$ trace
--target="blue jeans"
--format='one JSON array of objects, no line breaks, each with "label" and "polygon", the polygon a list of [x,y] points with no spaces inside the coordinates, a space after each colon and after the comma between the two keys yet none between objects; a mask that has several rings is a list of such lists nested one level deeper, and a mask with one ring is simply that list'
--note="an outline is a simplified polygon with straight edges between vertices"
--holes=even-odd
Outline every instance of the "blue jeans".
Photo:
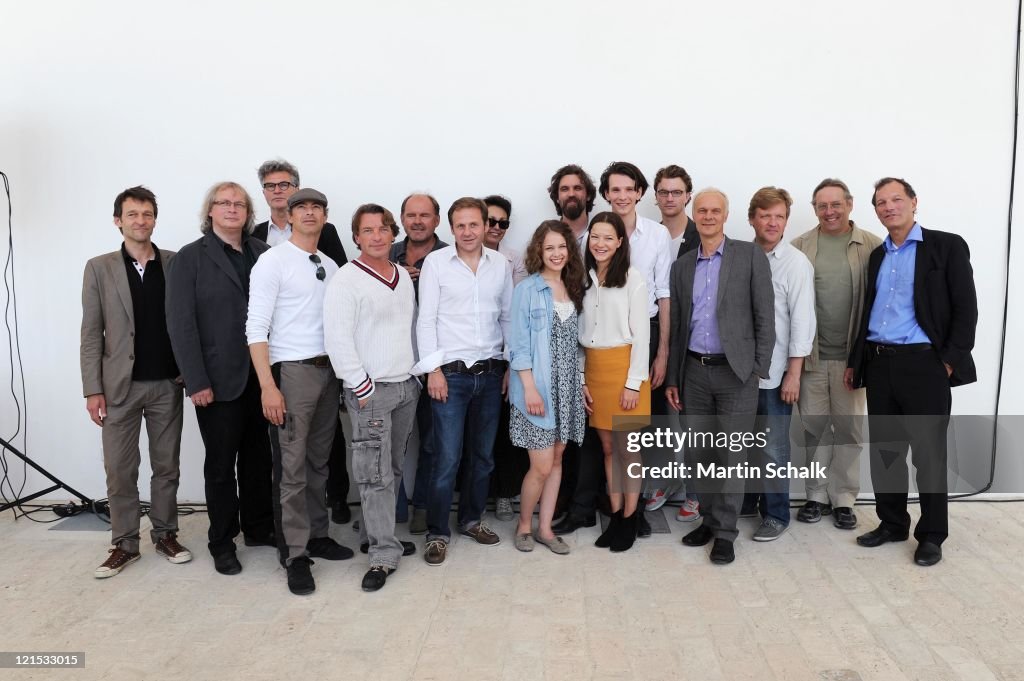
[{"label": "blue jeans", "polygon": [[756,507],[762,518],[773,517],[788,526],[790,519],[789,477],[765,478],[765,466],[770,463],[783,467],[789,464],[791,455],[790,432],[792,405],[784,403],[780,398],[781,386],[773,389],[759,389],[757,418],[755,432],[766,432],[767,446],[762,448],[756,446],[750,447],[750,463],[762,469],[762,478],[748,481],[748,488],[753,487],[759,491],[746,493],[743,508]]},{"label": "blue jeans", "polygon": [[467,459],[463,468],[458,515],[459,529],[468,529],[479,523],[485,509],[490,477],[493,467],[493,449],[502,400],[501,388],[505,369],[497,369],[478,375],[474,375],[444,370],[448,391],[447,402],[432,400],[434,462],[427,503],[428,539],[450,538],[449,515],[465,437],[467,441]]},{"label": "blue jeans", "polygon": [[[432,474],[434,456],[432,426],[432,401],[424,384],[416,409],[416,422],[418,431],[419,447],[413,494],[411,500],[412,505],[416,510],[426,509]],[[410,501],[403,481],[399,486],[396,496],[397,507],[396,512],[396,522],[405,522],[408,518],[408,506]]]}]

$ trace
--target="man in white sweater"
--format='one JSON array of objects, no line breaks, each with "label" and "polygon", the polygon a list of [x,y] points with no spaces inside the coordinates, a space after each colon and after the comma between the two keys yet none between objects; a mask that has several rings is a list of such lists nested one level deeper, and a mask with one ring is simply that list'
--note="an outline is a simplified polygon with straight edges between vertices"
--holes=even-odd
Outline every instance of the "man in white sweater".
[{"label": "man in white sweater", "polygon": [[255,371],[259,379],[264,417],[269,421],[273,463],[275,527],[282,565],[286,567],[290,591],[301,596],[315,591],[310,556],[340,561],[352,557],[354,553],[329,537],[325,490],[330,450],[338,418],[339,386],[324,345],[323,302],[328,280],[339,270],[335,262],[317,250],[317,243],[327,216],[327,199],[321,192],[306,188],[294,193],[288,200],[292,233],[289,239],[266,251],[252,270],[246,334]]},{"label": "man in white sweater", "polygon": [[375,591],[383,587],[388,576],[397,569],[400,557],[416,551],[411,543],[400,542],[395,534],[396,485],[400,483],[407,444],[415,421],[420,385],[411,373],[415,361],[412,334],[415,311],[415,295],[411,277],[407,270],[389,261],[389,254],[399,229],[391,212],[374,203],[359,206],[352,218],[352,236],[361,253],[358,258],[343,266],[328,286],[324,302],[324,331],[326,348],[338,377],[345,382],[344,398],[353,421],[352,450],[353,477],[358,486],[362,510],[361,543],[369,554],[370,568],[361,581],[363,591]]}]

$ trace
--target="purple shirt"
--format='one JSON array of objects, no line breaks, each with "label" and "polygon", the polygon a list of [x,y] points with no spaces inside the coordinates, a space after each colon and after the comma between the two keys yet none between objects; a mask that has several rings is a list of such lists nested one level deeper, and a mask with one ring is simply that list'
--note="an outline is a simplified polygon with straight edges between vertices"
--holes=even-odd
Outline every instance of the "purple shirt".
[{"label": "purple shirt", "polygon": [[699,244],[696,250],[697,261],[692,294],[692,307],[688,349],[705,355],[724,354],[721,342],[717,320],[717,293],[725,238],[710,257],[703,256],[703,248]]}]

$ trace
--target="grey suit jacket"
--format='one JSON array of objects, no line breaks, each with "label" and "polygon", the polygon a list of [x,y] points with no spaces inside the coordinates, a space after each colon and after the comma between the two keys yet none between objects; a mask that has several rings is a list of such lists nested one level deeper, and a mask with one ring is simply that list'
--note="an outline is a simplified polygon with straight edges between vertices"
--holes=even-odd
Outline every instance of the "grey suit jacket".
[{"label": "grey suit jacket", "polygon": [[[124,258],[119,250],[89,259],[84,270],[82,294],[83,315],[81,328],[80,361],[84,397],[102,393],[108,403],[116,405],[124,401],[129,391],[134,364],[134,340],[135,324],[133,304]],[[175,257],[175,252],[159,249],[161,264],[166,273]]]},{"label": "grey suit jacket", "polygon": [[[753,373],[763,378],[768,376],[772,350],[775,342],[774,297],[769,261],[761,248],[752,243],[725,238],[717,294],[717,317],[719,333],[728,364],[738,378],[745,382]],[[683,386],[691,322],[693,286],[699,249],[681,256],[673,264],[670,277],[671,317],[670,351],[665,386]]]},{"label": "grey suit jacket", "polygon": [[[166,306],[168,330],[174,355],[184,380],[187,394],[191,395],[207,388],[213,388],[215,401],[231,401],[241,396],[249,378],[250,358],[245,332],[248,302],[243,286],[220,241],[211,231],[181,249],[168,275]],[[254,260],[269,248],[264,242],[250,237],[243,242]]]}]

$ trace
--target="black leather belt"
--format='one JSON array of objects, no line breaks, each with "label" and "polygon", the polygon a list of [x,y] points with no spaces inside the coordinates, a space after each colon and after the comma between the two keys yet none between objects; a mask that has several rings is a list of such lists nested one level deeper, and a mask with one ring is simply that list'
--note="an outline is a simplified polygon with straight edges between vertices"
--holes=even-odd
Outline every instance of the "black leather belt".
[{"label": "black leather belt", "polygon": [[319,355],[308,359],[296,360],[296,363],[314,366],[318,368],[331,368],[331,363],[329,355]]},{"label": "black leather belt", "polygon": [[688,349],[687,355],[701,363],[704,366],[718,366],[728,364],[725,354],[702,354]]},{"label": "black leather belt", "polygon": [[921,352],[930,350],[934,347],[929,343],[920,343],[897,345],[890,345],[880,344],[869,341],[867,346],[874,355],[891,355]]},{"label": "black leather belt", "polygon": [[459,360],[448,363],[441,366],[442,371],[458,373],[464,374],[479,375],[489,372],[495,369],[505,370],[508,364],[505,360],[498,358],[490,358],[490,359],[478,361],[468,367],[463,361]]}]

